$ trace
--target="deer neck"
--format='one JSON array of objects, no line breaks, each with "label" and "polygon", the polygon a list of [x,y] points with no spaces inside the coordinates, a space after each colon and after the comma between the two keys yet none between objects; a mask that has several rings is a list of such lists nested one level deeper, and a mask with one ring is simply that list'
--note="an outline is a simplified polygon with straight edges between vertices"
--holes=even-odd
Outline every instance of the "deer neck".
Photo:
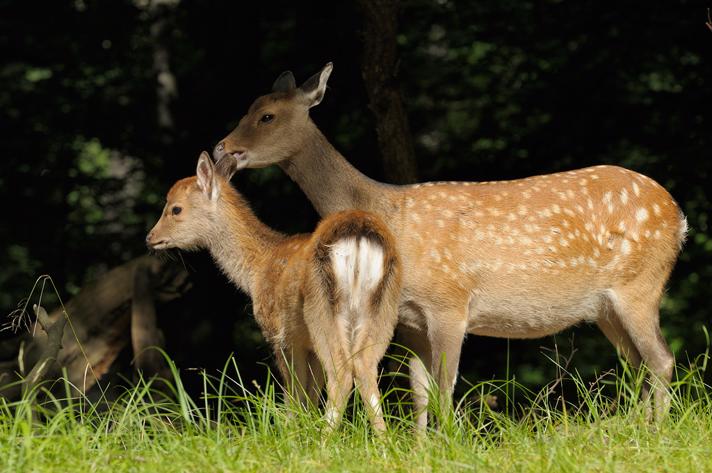
[{"label": "deer neck", "polygon": [[223,202],[219,203],[214,222],[214,230],[208,241],[208,247],[214,259],[220,268],[233,283],[252,297],[262,275],[261,270],[264,266],[264,256],[271,254],[284,236],[273,230],[264,224],[256,217],[247,204],[228,184],[221,192],[220,198]]},{"label": "deer neck", "polygon": [[279,165],[303,191],[322,217],[340,211],[350,209],[358,209],[378,212],[383,211],[388,199],[395,190],[394,187],[374,181],[358,171],[333,147],[314,124],[304,140],[305,145],[299,152]]}]

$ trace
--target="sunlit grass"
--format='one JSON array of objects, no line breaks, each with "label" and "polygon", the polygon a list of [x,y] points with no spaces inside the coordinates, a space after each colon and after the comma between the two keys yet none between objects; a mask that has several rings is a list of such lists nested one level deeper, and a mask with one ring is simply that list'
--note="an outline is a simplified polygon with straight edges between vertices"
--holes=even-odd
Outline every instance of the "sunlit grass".
[{"label": "sunlit grass", "polygon": [[[510,471],[698,471],[712,470],[712,405],[709,387],[702,381],[708,355],[704,354],[686,368],[678,367],[677,382],[672,386],[673,406],[670,416],[658,426],[646,421],[646,404],[636,400],[643,377],[625,368],[588,383],[561,368],[561,376],[545,389],[534,393],[510,381],[475,384],[457,403],[457,413],[423,435],[415,434],[409,406],[395,401],[387,405],[389,430],[381,439],[371,434],[364,410],[354,401],[340,429],[329,433],[317,410],[290,410],[282,401],[281,389],[273,381],[264,386],[244,383],[232,357],[217,377],[203,375],[204,395],[195,400],[185,392],[177,368],[170,362],[174,379],[164,387],[170,396],[159,393],[151,381],[140,381],[110,403],[58,396],[39,389],[17,403],[0,403],[0,464],[5,471],[191,471],[453,471],[457,470]],[[494,394],[508,409],[493,411],[483,399]],[[567,401],[557,395],[563,385],[568,390]],[[516,396],[516,402],[506,402],[505,396]]]}]

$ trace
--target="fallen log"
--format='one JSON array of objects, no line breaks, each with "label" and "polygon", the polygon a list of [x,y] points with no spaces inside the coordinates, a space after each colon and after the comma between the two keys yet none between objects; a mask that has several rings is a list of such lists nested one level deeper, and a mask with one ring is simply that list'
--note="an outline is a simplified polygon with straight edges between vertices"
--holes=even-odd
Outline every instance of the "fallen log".
[{"label": "fallen log", "polygon": [[[168,372],[163,358],[158,351],[148,348],[154,346],[164,349],[164,340],[156,319],[156,304],[163,304],[183,296],[190,288],[187,271],[174,261],[147,255],[132,260],[109,271],[81,289],[79,293],[62,307],[48,314],[38,311],[36,320],[28,333],[18,339],[7,341],[17,348],[12,359],[0,361],[0,394],[9,399],[16,399],[23,391],[18,386],[26,385],[34,369],[43,364],[41,371],[34,373],[36,379],[30,380],[33,386],[42,381],[59,378],[62,368],[66,370],[68,382],[84,394],[106,375],[122,350],[131,343],[135,369],[146,377],[167,376]],[[56,340],[45,331],[66,318],[66,327],[62,327],[61,346],[54,357],[47,356]],[[26,377],[25,370],[32,367]]]}]

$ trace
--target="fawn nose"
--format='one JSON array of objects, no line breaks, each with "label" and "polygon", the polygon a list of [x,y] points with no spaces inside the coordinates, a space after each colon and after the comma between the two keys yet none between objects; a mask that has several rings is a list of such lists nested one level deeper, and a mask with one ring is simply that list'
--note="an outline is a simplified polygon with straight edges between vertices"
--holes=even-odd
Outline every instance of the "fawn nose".
[{"label": "fawn nose", "polygon": [[145,239],[146,245],[150,247],[151,245],[151,241],[153,236],[153,232],[149,232],[146,237]]}]

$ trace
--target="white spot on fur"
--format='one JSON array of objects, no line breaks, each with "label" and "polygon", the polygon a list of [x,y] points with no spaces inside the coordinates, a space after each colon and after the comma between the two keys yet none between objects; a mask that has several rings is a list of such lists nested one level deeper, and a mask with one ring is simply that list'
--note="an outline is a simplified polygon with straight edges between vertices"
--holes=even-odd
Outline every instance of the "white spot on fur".
[{"label": "white spot on fur", "polygon": [[648,218],[648,211],[644,208],[639,208],[636,212],[636,220],[639,222],[643,222],[647,220]]},{"label": "white spot on fur", "polygon": [[623,254],[629,254],[631,251],[631,247],[630,243],[627,239],[623,239],[622,243],[621,244],[621,250]]},{"label": "white spot on fur", "polygon": [[435,249],[431,249],[430,254],[430,255],[435,262],[440,262],[441,258],[439,252]]},{"label": "white spot on fur", "polygon": [[551,211],[547,208],[543,209],[545,210],[539,211],[537,212],[540,218],[547,218],[552,216],[552,215]]},{"label": "white spot on fur", "polygon": [[632,188],[635,195],[635,196],[639,196],[640,194],[640,190],[639,185],[635,182],[632,183]]},{"label": "white spot on fur", "polygon": [[622,204],[627,204],[628,200],[628,193],[627,189],[623,188],[621,192],[620,199]]}]

